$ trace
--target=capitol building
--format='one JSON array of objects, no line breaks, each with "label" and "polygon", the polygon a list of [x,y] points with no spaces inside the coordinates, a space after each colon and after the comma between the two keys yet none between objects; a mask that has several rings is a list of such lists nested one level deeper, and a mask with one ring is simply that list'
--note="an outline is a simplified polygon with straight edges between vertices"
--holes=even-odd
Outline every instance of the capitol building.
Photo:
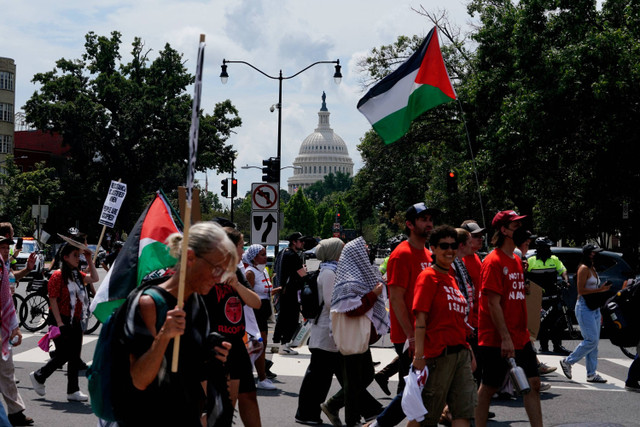
[{"label": "capitol building", "polygon": [[349,155],[347,147],[343,139],[332,130],[329,121],[330,113],[327,108],[325,95],[323,91],[321,108],[318,114],[318,125],[314,132],[305,138],[301,145],[298,155],[293,163],[294,169],[294,175],[288,179],[288,191],[291,195],[298,189],[308,187],[318,181],[322,181],[327,174],[340,172],[353,177],[353,162]]}]

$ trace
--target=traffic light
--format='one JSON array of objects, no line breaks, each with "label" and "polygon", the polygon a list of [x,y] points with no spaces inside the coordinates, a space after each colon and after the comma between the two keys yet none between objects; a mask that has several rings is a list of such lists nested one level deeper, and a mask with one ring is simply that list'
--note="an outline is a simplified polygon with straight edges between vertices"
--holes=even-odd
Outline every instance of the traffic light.
[{"label": "traffic light", "polygon": [[264,167],[262,169],[263,174],[262,179],[263,182],[279,183],[280,179],[280,158],[276,157],[272,157],[262,162]]},{"label": "traffic light", "polygon": [[457,193],[458,189],[456,172],[452,170],[449,170],[446,175],[446,182],[447,192],[450,193]]},{"label": "traffic light", "polygon": [[237,183],[238,183],[237,179],[233,178],[231,181],[231,197],[234,198],[237,196]]},{"label": "traffic light", "polygon": [[221,197],[228,197],[228,181],[230,181],[226,178],[221,181]]}]

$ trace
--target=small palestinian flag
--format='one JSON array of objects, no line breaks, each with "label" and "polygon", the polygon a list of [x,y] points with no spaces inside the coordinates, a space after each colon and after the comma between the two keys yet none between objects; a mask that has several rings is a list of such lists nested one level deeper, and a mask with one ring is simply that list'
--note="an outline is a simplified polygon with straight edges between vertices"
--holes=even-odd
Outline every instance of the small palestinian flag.
[{"label": "small palestinian flag", "polygon": [[457,98],[446,69],[440,49],[435,26],[429,33],[417,51],[395,71],[387,76],[373,87],[369,91],[358,103],[357,108],[369,121],[386,144],[392,143],[404,136],[409,129],[411,122],[428,110]]},{"label": "small palestinian flag", "polygon": [[159,193],[138,220],[128,237],[113,266],[109,271],[102,282],[92,303],[91,308],[94,314],[103,323],[115,309],[123,303],[129,293],[138,286],[146,276],[155,271],[174,266],[177,260],[171,256],[165,243],[167,237],[173,233],[180,231],[172,218],[170,207],[167,202]]}]

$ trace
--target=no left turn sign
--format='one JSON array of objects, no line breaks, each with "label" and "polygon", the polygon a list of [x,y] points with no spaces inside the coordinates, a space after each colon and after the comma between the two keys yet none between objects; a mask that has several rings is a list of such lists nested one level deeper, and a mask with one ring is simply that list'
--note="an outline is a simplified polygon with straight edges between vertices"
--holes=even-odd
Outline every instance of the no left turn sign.
[{"label": "no left turn sign", "polygon": [[252,210],[270,210],[277,209],[279,192],[278,191],[278,185],[270,183],[252,183]]}]

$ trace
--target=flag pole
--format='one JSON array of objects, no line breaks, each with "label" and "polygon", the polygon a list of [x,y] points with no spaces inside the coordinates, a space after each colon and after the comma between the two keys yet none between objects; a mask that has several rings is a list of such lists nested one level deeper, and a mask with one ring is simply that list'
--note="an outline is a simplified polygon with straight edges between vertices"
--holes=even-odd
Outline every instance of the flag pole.
[{"label": "flag pole", "polygon": [[[99,250],[106,231],[107,226],[103,224],[103,228],[100,235],[96,249],[96,250],[93,257],[93,263],[95,264],[97,259]],[[120,183],[122,179],[121,178],[116,182]]]},{"label": "flag pole", "polygon": [[484,210],[481,194],[480,187],[476,165],[475,158],[472,147],[469,133],[466,121],[465,116],[460,99],[457,99],[461,114],[462,120],[464,125],[466,137],[468,142],[472,165],[476,183],[480,206],[482,218],[483,228],[487,229]]},{"label": "flag pole", "polygon": [[[186,275],[189,234],[189,230],[191,223],[192,191],[193,187],[198,138],[202,80],[202,72],[204,57],[205,35],[200,34],[194,89],[194,93],[191,124],[189,135],[189,154],[187,174],[186,190],[187,194],[185,206],[183,239],[182,241],[178,295],[178,306],[181,310],[184,305],[184,299]],[[173,353],[171,371],[175,373],[178,369],[180,340],[179,335],[174,338]]]}]

